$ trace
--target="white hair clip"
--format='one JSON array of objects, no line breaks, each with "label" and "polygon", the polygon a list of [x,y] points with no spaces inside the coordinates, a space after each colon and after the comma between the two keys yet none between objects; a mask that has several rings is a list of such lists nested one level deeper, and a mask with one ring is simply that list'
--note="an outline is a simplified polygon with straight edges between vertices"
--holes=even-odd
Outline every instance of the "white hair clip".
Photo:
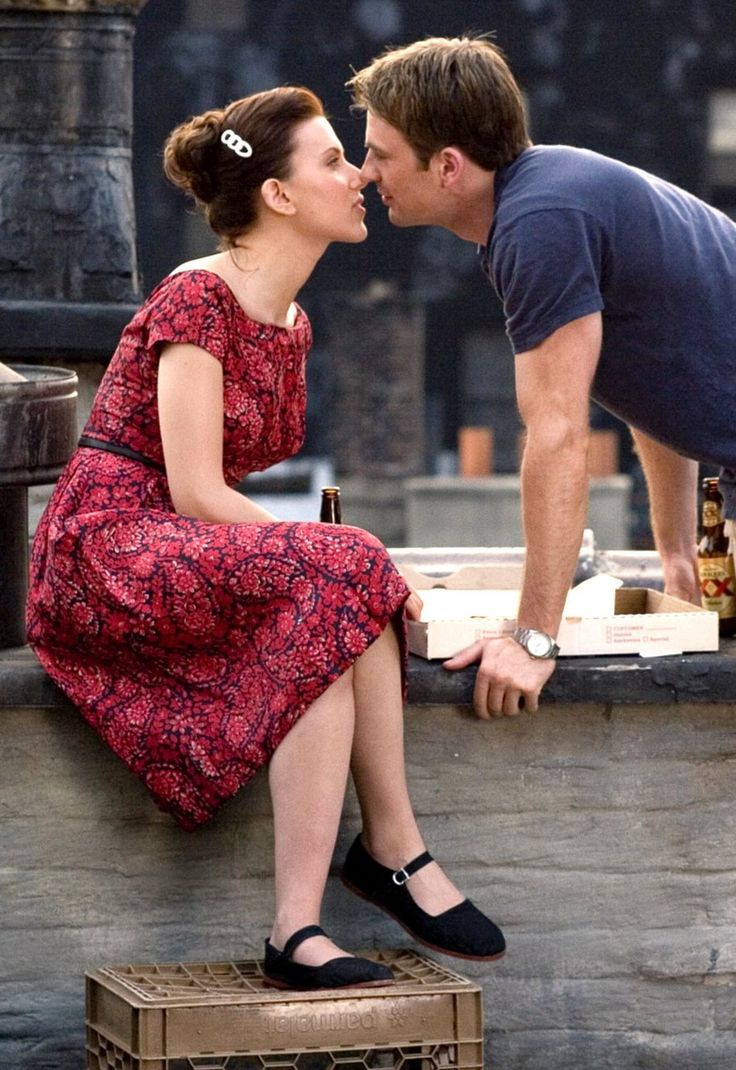
[{"label": "white hair clip", "polygon": [[220,141],[242,158],[249,158],[253,153],[253,149],[249,142],[240,137],[233,129],[227,129],[222,132]]}]

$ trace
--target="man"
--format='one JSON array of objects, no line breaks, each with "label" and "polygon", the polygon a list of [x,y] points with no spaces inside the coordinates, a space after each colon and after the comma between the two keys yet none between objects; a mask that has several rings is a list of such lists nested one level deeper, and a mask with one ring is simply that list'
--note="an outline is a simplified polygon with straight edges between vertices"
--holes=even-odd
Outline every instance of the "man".
[{"label": "man", "polygon": [[688,193],[641,171],[591,152],[562,146],[532,146],[528,136],[520,91],[499,50],[485,38],[430,39],[385,53],[349,81],[357,106],[366,111],[365,182],[375,182],[395,226],[438,225],[481,247],[483,267],[502,300],[515,360],[517,402],[527,433],[521,473],[522,506],[527,556],[515,637],[478,642],[445,663],[452,670],[480,661],[475,693],[475,711],[483,717],[537,710],[539,692],[555,669],[555,638],[577,559],[587,509],[589,404],[591,396],[630,425],[648,484],[652,525],[668,593],[698,602],[696,551],[698,461],[720,464],[727,516],[736,517],[736,224]]}]

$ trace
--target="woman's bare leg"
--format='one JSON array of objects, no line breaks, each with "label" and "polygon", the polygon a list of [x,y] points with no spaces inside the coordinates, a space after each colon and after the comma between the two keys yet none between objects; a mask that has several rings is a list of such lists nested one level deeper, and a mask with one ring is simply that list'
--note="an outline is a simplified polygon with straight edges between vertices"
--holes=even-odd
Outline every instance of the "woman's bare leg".
[{"label": "woman's bare leg", "polygon": [[[361,808],[364,844],[372,856],[386,867],[399,868],[425,850],[424,842],[416,822],[409,796],[404,765],[404,728],[399,647],[394,629],[390,623],[381,635],[353,665],[353,690],[355,698],[355,721],[351,762],[351,768]],[[429,914],[438,914],[461,902],[464,897],[434,862],[415,873],[411,880],[411,894],[416,903]]]},{"label": "woman's bare leg", "polygon": [[[292,933],[306,925],[319,923],[321,905],[341,815],[349,765],[352,769],[363,817],[363,833],[366,849],[382,864],[398,868],[426,849],[410,803],[404,767],[403,715],[399,653],[394,628],[390,625],[343,676],[330,686],[292,728],[270,759],[269,778],[274,814],[276,914],[270,942],[280,950]],[[435,915],[462,901],[463,897],[435,862],[412,875],[411,894],[418,906]],[[294,953],[295,962],[317,966],[343,952],[325,937],[314,937],[304,942]]]},{"label": "woman's bare leg", "polygon": [[[323,693],[293,727],[276,750],[270,762],[269,778],[274,814],[276,915],[271,937],[272,944],[281,951],[290,935],[304,926],[319,923],[322,899],[335,844],[345,793],[354,728],[353,670],[349,669]],[[295,949],[294,960],[306,965],[318,966],[339,954],[346,954],[325,937],[313,937]]]}]

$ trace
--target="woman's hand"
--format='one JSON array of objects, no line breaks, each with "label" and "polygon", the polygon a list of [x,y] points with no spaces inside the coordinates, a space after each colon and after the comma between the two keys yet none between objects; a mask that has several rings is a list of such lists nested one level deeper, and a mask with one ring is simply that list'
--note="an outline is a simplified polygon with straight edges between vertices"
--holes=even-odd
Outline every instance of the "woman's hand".
[{"label": "woman's hand", "polygon": [[405,607],[408,619],[419,620],[421,612],[423,606],[423,602],[419,594],[413,588],[409,587],[410,593],[405,603]]}]

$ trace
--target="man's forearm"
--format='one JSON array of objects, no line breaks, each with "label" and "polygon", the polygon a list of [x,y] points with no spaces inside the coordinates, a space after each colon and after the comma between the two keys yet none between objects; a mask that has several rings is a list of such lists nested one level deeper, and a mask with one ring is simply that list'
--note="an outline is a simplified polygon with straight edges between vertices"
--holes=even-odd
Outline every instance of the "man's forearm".
[{"label": "man's forearm", "polygon": [[700,605],[700,594],[696,562],[697,513],[697,488],[698,466],[696,461],[683,457],[638,431],[632,430],[638,453],[646,478],[649,494],[651,524],[656,546],[661,558],[666,592]]},{"label": "man's forearm", "polygon": [[680,455],[633,428],[632,433],[648,487],[651,523],[656,545],[663,559],[673,555],[693,552],[697,535],[697,489],[698,463]]},{"label": "man's forearm", "polygon": [[568,445],[550,452],[544,441],[536,443],[530,435],[522,464],[522,507],[526,546],[526,563],[518,618],[520,626],[537,628],[555,636],[557,632],[568,592],[575,572],[587,511],[588,496],[587,439],[578,436]]}]

